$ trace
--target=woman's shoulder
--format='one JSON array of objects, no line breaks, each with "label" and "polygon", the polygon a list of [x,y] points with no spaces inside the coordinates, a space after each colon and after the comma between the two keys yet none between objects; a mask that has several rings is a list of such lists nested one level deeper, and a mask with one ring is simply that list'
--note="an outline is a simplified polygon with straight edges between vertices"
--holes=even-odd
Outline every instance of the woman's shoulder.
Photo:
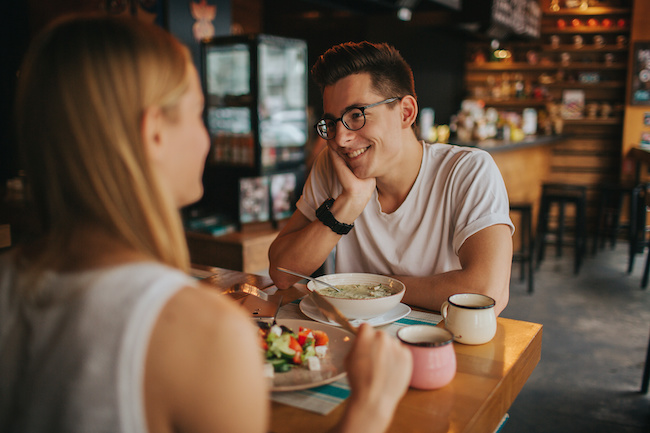
[{"label": "woman's shoulder", "polygon": [[188,326],[195,322],[199,325],[204,321],[213,324],[230,321],[234,321],[248,325],[252,323],[242,308],[229,297],[220,293],[217,289],[205,283],[198,282],[191,285],[187,285],[180,289],[169,301],[164,309],[175,314],[182,314],[191,313],[191,318],[188,317]]},{"label": "woman's shoulder", "polygon": [[[151,336],[147,358],[145,382],[145,392],[149,425],[157,425],[172,416],[172,423],[181,430],[210,431],[230,425],[237,426],[235,430],[226,428],[225,431],[263,431],[266,418],[265,407],[266,389],[262,366],[261,350],[257,344],[256,327],[242,308],[228,297],[202,285],[184,287],[171,297],[161,312]],[[245,418],[228,408],[244,406],[252,403],[252,407],[261,407],[259,417]]]}]

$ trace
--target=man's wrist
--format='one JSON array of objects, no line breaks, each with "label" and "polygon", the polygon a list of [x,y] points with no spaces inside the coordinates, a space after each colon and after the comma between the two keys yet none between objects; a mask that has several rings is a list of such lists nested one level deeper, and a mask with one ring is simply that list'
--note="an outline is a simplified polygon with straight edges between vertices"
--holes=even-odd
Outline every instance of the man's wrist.
[{"label": "man's wrist", "polygon": [[316,212],[316,216],[322,223],[328,227],[337,234],[344,235],[348,233],[354,226],[354,224],[349,224],[343,223],[337,220],[331,212],[331,207],[334,202],[334,198],[329,198],[323,202]]}]

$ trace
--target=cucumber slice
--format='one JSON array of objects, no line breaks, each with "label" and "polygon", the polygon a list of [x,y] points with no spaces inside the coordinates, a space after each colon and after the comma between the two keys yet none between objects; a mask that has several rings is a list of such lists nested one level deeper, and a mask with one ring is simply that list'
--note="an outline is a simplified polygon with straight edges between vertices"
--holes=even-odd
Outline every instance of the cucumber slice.
[{"label": "cucumber slice", "polygon": [[269,358],[269,354],[273,354],[270,356],[273,357],[289,360],[292,360],[296,354],[296,350],[289,348],[290,340],[290,335],[284,334],[276,339],[270,342],[267,353],[267,358]]},{"label": "cucumber slice", "polygon": [[272,365],[275,372],[285,372],[290,370],[291,369],[291,365],[287,360],[283,359],[272,359],[267,361],[268,363]]}]

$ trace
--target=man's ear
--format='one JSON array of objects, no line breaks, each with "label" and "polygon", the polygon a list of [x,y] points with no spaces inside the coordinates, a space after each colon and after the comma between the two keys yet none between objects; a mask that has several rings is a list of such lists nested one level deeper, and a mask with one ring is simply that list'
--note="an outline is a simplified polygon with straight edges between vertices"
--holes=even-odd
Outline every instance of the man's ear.
[{"label": "man's ear", "polygon": [[406,128],[411,128],[411,126],[416,120],[418,113],[418,106],[417,101],[412,95],[407,95],[402,98],[401,102],[402,118],[403,126]]},{"label": "man's ear", "polygon": [[159,107],[154,106],[146,109],[142,118],[141,127],[141,131],[144,148],[147,156],[152,159],[157,159],[162,151],[163,143],[162,136],[163,118],[163,114]]}]

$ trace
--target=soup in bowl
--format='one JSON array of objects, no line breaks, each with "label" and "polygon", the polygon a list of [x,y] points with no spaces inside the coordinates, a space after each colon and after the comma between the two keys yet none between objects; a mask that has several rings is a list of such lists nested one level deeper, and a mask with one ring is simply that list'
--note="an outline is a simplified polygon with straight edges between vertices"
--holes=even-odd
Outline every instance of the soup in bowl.
[{"label": "soup in bowl", "polygon": [[340,293],[324,285],[311,281],[306,285],[310,291],[315,290],[324,297],[349,319],[368,319],[382,315],[397,306],[403,298],[405,291],[405,285],[400,281],[390,277],[375,274],[363,273],[340,273],[325,275],[317,278],[320,280],[329,283],[341,290]]}]

